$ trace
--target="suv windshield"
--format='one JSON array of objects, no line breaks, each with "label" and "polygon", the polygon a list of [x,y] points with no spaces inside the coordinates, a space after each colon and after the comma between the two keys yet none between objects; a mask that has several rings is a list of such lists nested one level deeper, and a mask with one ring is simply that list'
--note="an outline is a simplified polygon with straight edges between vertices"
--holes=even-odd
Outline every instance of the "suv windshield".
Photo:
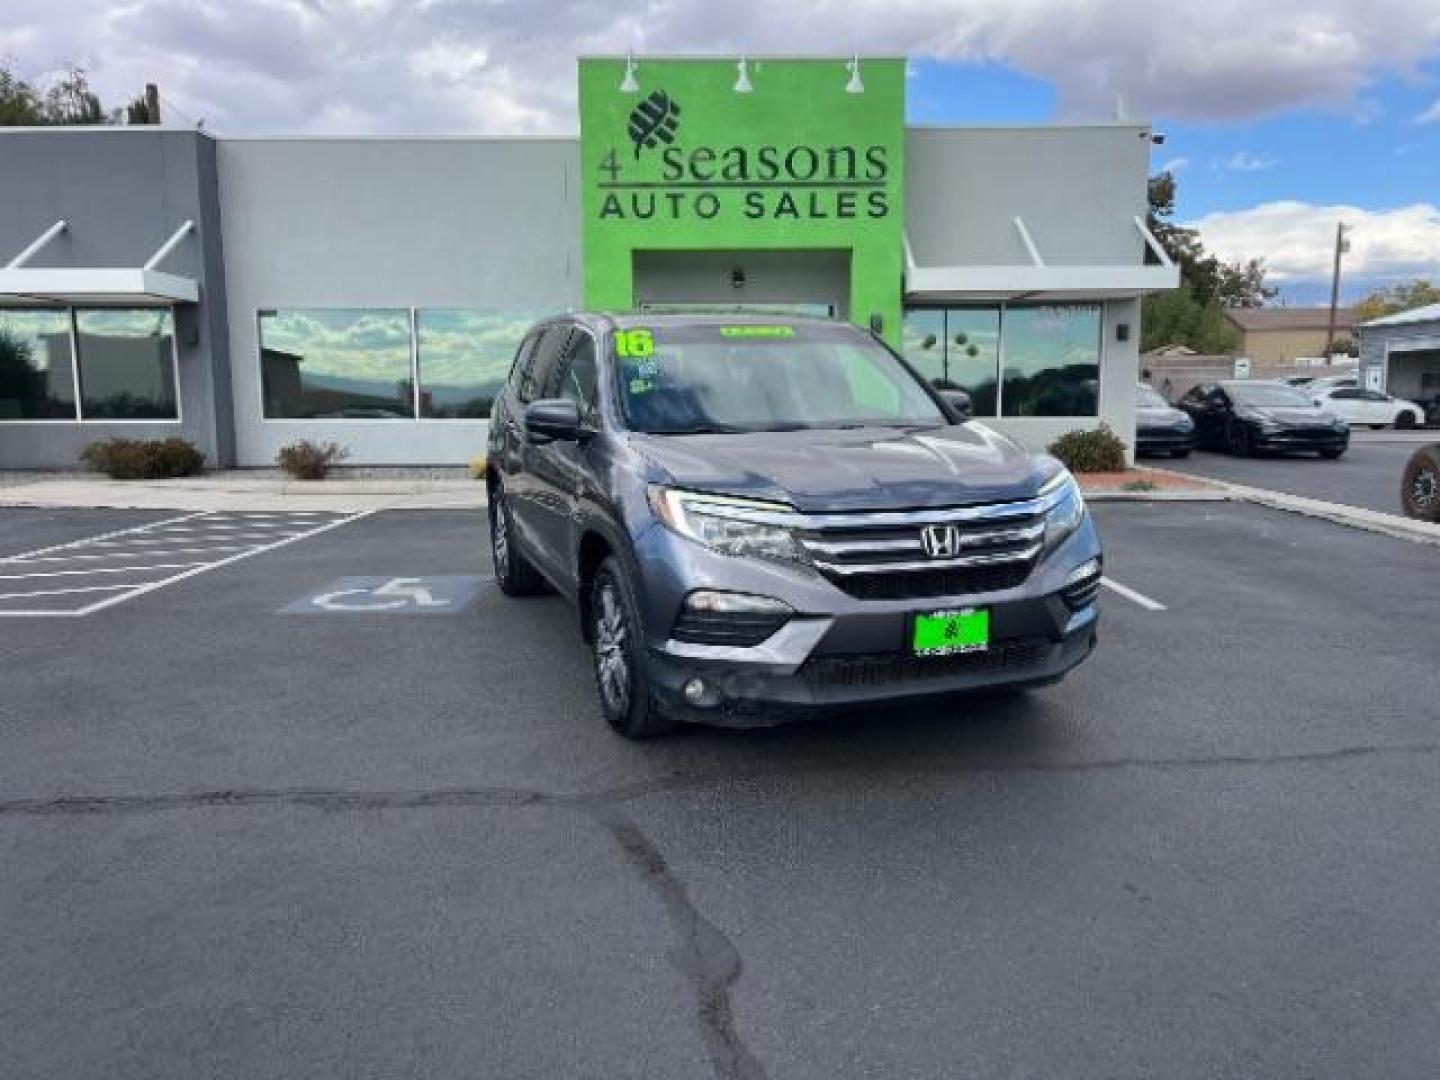
[{"label": "suv windshield", "polygon": [[752,323],[642,326],[616,330],[612,345],[624,415],[632,430],[657,434],[769,431],[868,426],[940,426],[948,420],[924,388],[888,350],[853,330],[837,325],[776,322],[762,325]]},{"label": "suv windshield", "polygon": [[1235,401],[1240,404],[1257,407],[1302,408],[1313,408],[1312,400],[1294,388],[1281,383],[1232,383],[1225,387]]}]

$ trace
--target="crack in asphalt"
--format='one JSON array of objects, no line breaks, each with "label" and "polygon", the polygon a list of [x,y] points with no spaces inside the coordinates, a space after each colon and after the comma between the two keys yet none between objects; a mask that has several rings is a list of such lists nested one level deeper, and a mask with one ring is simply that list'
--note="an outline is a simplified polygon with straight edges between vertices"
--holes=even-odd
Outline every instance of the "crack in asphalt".
[{"label": "crack in asphalt", "polygon": [[[616,844],[624,860],[662,905],[677,940],[670,962],[691,986],[699,1031],[718,1080],[764,1080],[766,1072],[737,1032],[730,995],[743,970],[741,954],[732,941],[700,911],[658,847],[622,808],[626,803],[666,791],[692,790],[708,786],[796,776],[796,770],[773,769],[741,774],[675,773],[597,791],[567,794],[524,788],[495,787],[376,791],[335,788],[229,789],[149,795],[67,795],[44,798],[0,800],[0,817],[30,817],[143,814],[211,808],[300,807],[329,812],[454,808],[509,808],[548,807],[580,813],[602,827]],[[906,770],[912,776],[947,776],[1010,773],[1066,774],[1123,770],[1171,770],[1258,767],[1318,764],[1375,756],[1403,757],[1440,754],[1440,742],[1402,745],[1360,745],[1288,754],[1155,758],[1116,758],[1081,761],[977,763],[958,767],[919,767]],[[808,773],[845,771],[832,766]]]},{"label": "crack in asphalt", "polygon": [[[340,788],[237,788],[141,795],[68,795],[0,800],[0,817],[155,813],[193,809],[295,806],[330,811],[484,807],[506,808],[540,806],[587,811],[592,813],[664,792],[690,790],[717,785],[847,771],[829,765],[822,770],[770,769],[739,773],[674,773],[591,792],[561,793],[528,788],[463,787],[384,791]],[[1440,755],[1440,742],[1389,745],[1365,744],[1321,750],[1269,755],[1220,755],[1162,758],[1123,757],[1074,761],[1015,761],[946,766],[885,767],[883,772],[903,771],[911,777],[950,777],[968,775],[1043,773],[1058,774],[1130,770],[1175,770],[1262,767],[1319,764],[1366,757],[1404,757]]]},{"label": "crack in asphalt", "polygon": [[701,913],[691,900],[682,881],[673,873],[660,850],[630,817],[612,808],[593,808],[590,816],[608,830],[625,858],[660,901],[679,940],[671,962],[690,984],[696,999],[697,1020],[716,1076],[725,1080],[763,1080],[767,1074],[736,1031],[730,994],[742,971],[741,955],[730,939]]}]

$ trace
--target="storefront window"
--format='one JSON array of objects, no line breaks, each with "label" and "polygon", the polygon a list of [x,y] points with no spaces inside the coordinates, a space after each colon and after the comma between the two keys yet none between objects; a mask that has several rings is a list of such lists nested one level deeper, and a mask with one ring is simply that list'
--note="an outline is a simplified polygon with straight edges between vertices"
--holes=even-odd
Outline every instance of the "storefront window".
[{"label": "storefront window", "polygon": [[964,390],[970,395],[975,416],[995,416],[1001,314],[997,307],[937,309],[919,308],[906,311],[902,336],[902,348],[906,360],[938,388]]},{"label": "storefront window", "polygon": [[80,310],[75,313],[83,418],[87,420],[110,419],[178,420],[179,416],[176,389],[173,319],[169,308]]},{"label": "storefront window", "polygon": [[407,309],[289,309],[262,311],[259,317],[264,415],[268,419],[414,419],[410,317]]},{"label": "storefront window", "polygon": [[68,310],[0,310],[0,420],[75,420],[77,416],[72,365],[70,314]]},{"label": "storefront window", "polygon": [[1004,314],[1004,381],[1002,399],[1004,417],[1090,417],[1098,415],[1101,309],[1099,304],[1006,307]]},{"label": "storefront window", "polygon": [[926,379],[936,384],[945,377],[945,311],[938,309],[913,309],[905,312],[902,328],[902,353],[906,361]]},{"label": "storefront window", "polygon": [[420,385],[420,416],[426,418],[488,418],[494,399],[503,385],[525,331],[547,313],[535,311],[499,311],[448,309],[424,309],[416,312]]},{"label": "storefront window", "polygon": [[974,415],[978,417],[996,416],[996,392],[998,379],[1001,314],[998,308],[955,308],[946,311],[946,370],[942,387],[965,390],[970,395]]}]

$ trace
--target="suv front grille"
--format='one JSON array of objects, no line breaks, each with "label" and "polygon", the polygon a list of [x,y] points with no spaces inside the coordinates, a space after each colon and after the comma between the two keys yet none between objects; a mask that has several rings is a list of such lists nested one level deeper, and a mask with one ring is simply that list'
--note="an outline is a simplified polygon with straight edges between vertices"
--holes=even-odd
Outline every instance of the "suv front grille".
[{"label": "suv front grille", "polygon": [[880,687],[942,678],[957,674],[1002,671],[1038,665],[1044,661],[1053,646],[1047,638],[1033,637],[994,642],[987,651],[934,657],[920,657],[903,654],[870,654],[811,657],[799,668],[799,674],[811,688],[838,687]]},{"label": "suv front grille", "polygon": [[841,590],[858,599],[883,600],[955,596],[1017,587],[1026,580],[1043,547],[1046,504],[1032,501],[968,507],[881,513],[834,514],[813,520],[794,534],[817,569]]}]

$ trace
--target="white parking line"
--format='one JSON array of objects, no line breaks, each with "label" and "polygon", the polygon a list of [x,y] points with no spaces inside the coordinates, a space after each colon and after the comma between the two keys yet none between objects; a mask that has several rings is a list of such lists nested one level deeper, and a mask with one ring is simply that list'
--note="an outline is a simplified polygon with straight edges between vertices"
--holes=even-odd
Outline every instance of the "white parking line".
[{"label": "white parking line", "polygon": [[[202,543],[208,538],[190,535],[158,539],[136,535],[207,515],[193,514],[44,548],[0,560],[7,572],[0,580],[18,581],[28,579],[105,573],[146,575],[144,579],[109,584],[37,589],[20,592],[0,592],[0,602],[76,594],[115,593],[103,599],[71,608],[0,609],[0,617],[75,617],[89,615],[194,576],[331,530],[377,512],[369,510],[351,514],[307,515],[310,521],[286,523],[301,530],[253,534],[256,542],[159,549],[147,545]],[[79,562],[86,560],[117,560],[125,565],[53,569],[51,564]],[[198,561],[135,564],[137,559],[170,558],[184,553],[211,557]],[[243,535],[228,531],[215,537],[226,541],[243,540]],[[153,572],[179,570],[157,579]],[[63,582],[36,581],[37,585],[59,584]],[[244,524],[244,515],[230,515],[234,519]],[[45,569],[30,571],[37,564]]]},{"label": "white parking line", "polygon": [[1165,605],[1145,595],[1106,576],[1102,578],[1101,583],[1119,595],[1150,611],[1166,611],[1167,609]]},{"label": "white parking line", "polygon": [[142,572],[156,570],[188,568],[200,564],[194,561],[185,563],[165,563],[143,566],[97,567],[61,570],[39,571],[21,574],[0,574],[0,580],[24,580],[34,578],[40,578],[83,575],[90,575],[129,572]]},{"label": "white parking line", "polygon": [[75,587],[10,593],[0,593],[0,600],[17,599],[33,597],[121,590],[133,587],[125,583],[113,585]]},{"label": "white parking line", "polygon": [[0,562],[7,563],[30,559],[32,557],[77,547],[126,535],[146,532],[167,525],[176,524],[203,516],[205,512],[195,512],[142,525],[36,549],[16,555],[0,558]]}]

